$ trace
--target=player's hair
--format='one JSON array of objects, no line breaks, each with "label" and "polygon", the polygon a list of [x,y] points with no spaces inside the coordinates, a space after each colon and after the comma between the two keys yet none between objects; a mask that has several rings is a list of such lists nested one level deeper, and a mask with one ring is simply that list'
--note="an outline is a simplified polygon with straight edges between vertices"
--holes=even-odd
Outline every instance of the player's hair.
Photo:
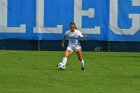
[{"label": "player's hair", "polygon": [[76,26],[74,22],[72,22],[71,21],[70,26],[73,25],[75,26],[75,30],[76,29],[78,28]]}]

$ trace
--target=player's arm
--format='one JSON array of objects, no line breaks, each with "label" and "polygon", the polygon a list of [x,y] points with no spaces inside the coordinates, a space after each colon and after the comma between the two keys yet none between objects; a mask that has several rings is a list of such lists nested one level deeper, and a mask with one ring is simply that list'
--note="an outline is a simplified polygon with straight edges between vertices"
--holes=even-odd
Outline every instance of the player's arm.
[{"label": "player's arm", "polygon": [[61,45],[63,47],[64,47],[65,39],[66,39],[66,35],[65,34],[62,40]]},{"label": "player's arm", "polygon": [[78,37],[79,35],[82,39],[86,39],[88,37],[84,34],[82,34],[79,30],[78,33]]}]

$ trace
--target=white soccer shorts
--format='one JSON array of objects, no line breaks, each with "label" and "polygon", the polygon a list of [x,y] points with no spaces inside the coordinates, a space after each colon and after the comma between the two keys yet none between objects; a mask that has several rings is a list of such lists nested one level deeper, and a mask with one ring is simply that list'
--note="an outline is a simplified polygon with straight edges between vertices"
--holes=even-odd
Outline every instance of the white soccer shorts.
[{"label": "white soccer shorts", "polygon": [[68,46],[67,49],[68,50],[72,51],[71,52],[75,51],[76,53],[80,48],[81,50],[81,46],[80,45],[77,45],[73,46]]}]

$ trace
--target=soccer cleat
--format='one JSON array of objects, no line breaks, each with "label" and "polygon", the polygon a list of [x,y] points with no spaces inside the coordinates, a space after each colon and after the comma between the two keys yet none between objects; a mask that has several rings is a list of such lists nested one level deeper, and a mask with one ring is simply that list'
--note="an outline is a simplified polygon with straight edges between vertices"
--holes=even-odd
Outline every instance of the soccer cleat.
[{"label": "soccer cleat", "polygon": [[85,68],[83,66],[81,70],[84,70]]}]

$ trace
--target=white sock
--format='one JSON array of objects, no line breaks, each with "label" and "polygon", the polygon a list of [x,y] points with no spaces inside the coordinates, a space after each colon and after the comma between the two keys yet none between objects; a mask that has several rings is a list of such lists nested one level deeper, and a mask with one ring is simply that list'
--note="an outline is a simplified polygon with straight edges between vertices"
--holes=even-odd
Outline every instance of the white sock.
[{"label": "white sock", "polygon": [[65,57],[64,56],[62,62],[65,66],[67,62],[67,58]]},{"label": "white sock", "polygon": [[81,67],[84,67],[84,60],[82,60],[81,62],[80,60]]}]

